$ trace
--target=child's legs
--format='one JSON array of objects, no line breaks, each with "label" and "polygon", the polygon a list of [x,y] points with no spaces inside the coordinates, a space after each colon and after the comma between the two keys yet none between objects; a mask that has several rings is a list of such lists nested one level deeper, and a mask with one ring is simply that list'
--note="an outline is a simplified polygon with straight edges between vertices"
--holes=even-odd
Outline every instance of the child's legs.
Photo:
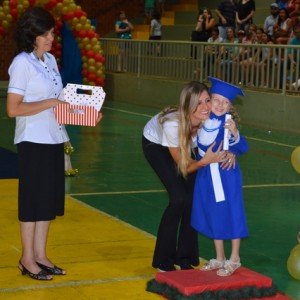
[{"label": "child's legs", "polygon": [[231,253],[230,260],[234,262],[239,262],[240,260],[239,254],[240,246],[240,241],[242,240],[238,239],[233,239],[232,242],[232,249]]},{"label": "child's legs", "polygon": [[223,240],[214,240],[214,243],[216,251],[216,258],[218,261],[222,261],[225,260],[224,243]]}]

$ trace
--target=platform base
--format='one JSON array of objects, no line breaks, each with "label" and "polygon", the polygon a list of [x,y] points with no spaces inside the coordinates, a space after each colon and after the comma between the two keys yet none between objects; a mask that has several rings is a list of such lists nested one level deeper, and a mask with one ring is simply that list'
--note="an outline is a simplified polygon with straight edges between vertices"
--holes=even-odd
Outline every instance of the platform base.
[{"label": "platform base", "polygon": [[207,300],[228,299],[290,299],[278,293],[277,288],[272,284],[272,279],[263,275],[243,267],[241,267],[232,276],[221,277],[216,275],[216,271],[201,271],[198,269],[157,273],[154,279],[149,282],[148,281],[147,290],[161,295],[168,299],[203,299]]}]

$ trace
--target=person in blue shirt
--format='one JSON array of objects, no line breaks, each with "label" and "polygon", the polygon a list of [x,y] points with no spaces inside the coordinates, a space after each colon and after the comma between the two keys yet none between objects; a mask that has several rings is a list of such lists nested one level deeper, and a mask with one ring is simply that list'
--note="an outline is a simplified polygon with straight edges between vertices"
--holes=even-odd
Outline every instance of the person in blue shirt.
[{"label": "person in blue shirt", "polygon": [[[220,168],[218,163],[212,163],[198,170],[196,178],[191,219],[191,224],[196,230],[214,240],[216,254],[216,258],[211,260],[200,269],[204,271],[217,270],[217,275],[222,276],[227,276],[232,274],[241,266],[239,252],[241,238],[247,237],[248,233],[242,195],[242,173],[236,161],[235,167],[228,170]],[[204,123],[202,127],[198,132],[198,158],[201,159],[210,146],[215,143],[214,149],[227,140],[229,146],[226,150],[230,151],[238,156],[248,151],[248,145],[245,138],[239,134],[235,120],[238,116],[232,104],[237,95],[244,95],[243,91],[237,87],[215,78],[209,77],[212,83],[211,92],[211,112],[210,116]],[[224,240],[232,240],[232,245],[231,254],[229,260],[225,260]],[[228,113],[232,115],[232,119],[227,120],[226,116]]]},{"label": "person in blue shirt", "polygon": [[[115,31],[117,35],[118,38],[122,40],[131,40],[132,38],[132,31],[134,28],[131,22],[128,20],[124,11],[120,11],[118,20],[115,23]],[[126,57],[128,52],[129,44],[124,41],[120,42],[119,43],[118,65],[117,68],[118,72],[126,72],[127,70],[127,61]]]}]

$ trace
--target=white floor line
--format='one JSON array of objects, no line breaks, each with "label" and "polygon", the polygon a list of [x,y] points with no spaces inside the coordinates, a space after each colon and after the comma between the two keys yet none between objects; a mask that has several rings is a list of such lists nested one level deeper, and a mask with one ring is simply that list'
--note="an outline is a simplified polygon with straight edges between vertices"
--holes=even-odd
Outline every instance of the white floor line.
[{"label": "white floor line", "polygon": [[[133,191],[128,191],[108,192],[103,192],[83,193],[75,193],[67,194],[67,196],[72,197],[80,196],[99,195],[118,195],[135,194],[154,193],[166,193],[166,191],[164,190],[135,190]],[[243,185],[243,188],[260,188],[279,187],[296,187],[300,186],[300,183],[283,183],[281,184],[269,184]]]},{"label": "white floor line", "polygon": [[147,279],[152,279],[154,275],[146,275],[142,276],[124,277],[116,278],[98,279],[92,280],[72,281],[68,282],[51,284],[37,285],[29,286],[25,286],[13,288],[0,288],[0,296],[1,294],[2,293],[6,293],[22,291],[31,290],[45,289],[63,287],[68,287],[84,285],[92,285],[104,283],[118,282],[133,281]]}]

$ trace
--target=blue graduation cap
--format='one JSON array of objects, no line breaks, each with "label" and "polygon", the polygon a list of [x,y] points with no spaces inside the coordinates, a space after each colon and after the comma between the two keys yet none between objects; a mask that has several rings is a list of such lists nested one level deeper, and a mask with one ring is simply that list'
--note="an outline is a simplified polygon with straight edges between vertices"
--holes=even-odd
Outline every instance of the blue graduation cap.
[{"label": "blue graduation cap", "polygon": [[210,93],[213,94],[218,94],[223,96],[230,100],[230,102],[233,102],[238,95],[244,96],[244,93],[242,89],[241,88],[228,83],[216,78],[209,76],[208,77],[210,81],[211,81],[212,85],[210,89]]}]

